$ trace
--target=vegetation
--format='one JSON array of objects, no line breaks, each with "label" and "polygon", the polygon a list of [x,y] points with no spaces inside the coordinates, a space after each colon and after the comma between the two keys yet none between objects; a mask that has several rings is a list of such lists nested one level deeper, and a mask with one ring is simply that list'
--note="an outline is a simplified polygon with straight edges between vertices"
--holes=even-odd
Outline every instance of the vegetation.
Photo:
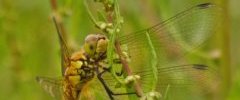
[{"label": "vegetation", "polygon": [[[192,0],[141,0],[142,1],[131,0],[127,1],[119,0],[118,3],[119,8],[113,10],[109,12],[104,11],[101,4],[91,2],[88,9],[86,7],[83,0],[33,0],[20,0],[16,1],[6,0],[0,0],[0,71],[1,69],[0,80],[2,80],[0,87],[0,99],[3,100],[53,100],[50,96],[46,94],[36,82],[35,77],[40,75],[45,76],[59,77],[61,74],[60,62],[61,60],[58,39],[55,27],[51,18],[52,13],[58,15],[66,33],[64,37],[67,39],[72,47],[80,48],[86,36],[91,33],[101,33],[106,32],[110,38],[114,40],[114,36],[111,32],[117,32],[119,28],[121,33],[128,33],[147,28],[164,20],[189,7],[205,2],[210,2],[207,0],[202,0],[198,1]],[[240,91],[240,75],[236,72],[240,69],[236,66],[240,66],[239,58],[240,52],[239,54],[238,37],[239,37],[237,23],[239,23],[239,16],[238,7],[240,3],[239,1],[214,0],[216,1],[211,1],[223,8],[223,23],[211,39],[211,40],[207,42],[205,47],[201,49],[199,54],[187,57],[193,61],[204,61],[201,59],[210,59],[210,62],[203,62],[205,63],[209,63],[215,66],[216,70],[220,72],[223,84],[220,86],[222,87],[214,97],[214,99],[233,100],[237,100],[240,98],[238,94]],[[106,18],[106,22],[113,22],[115,26],[109,28],[110,30],[101,29],[102,22],[104,21],[104,16],[109,13],[116,13],[115,19],[110,19]],[[89,10],[94,15],[89,16]],[[112,51],[110,47],[107,51]],[[95,20],[93,19],[99,19],[102,21]],[[112,2],[116,0],[108,0]],[[154,60],[151,65],[154,65]]]}]

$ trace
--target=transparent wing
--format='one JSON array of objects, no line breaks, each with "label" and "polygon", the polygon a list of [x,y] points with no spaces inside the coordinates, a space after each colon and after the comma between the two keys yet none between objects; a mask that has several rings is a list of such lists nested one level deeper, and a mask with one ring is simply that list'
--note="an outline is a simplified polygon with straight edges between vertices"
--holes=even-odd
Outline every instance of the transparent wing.
[{"label": "transparent wing", "polygon": [[[204,3],[192,7],[182,12],[181,12],[167,20],[152,27],[141,31],[120,36],[119,39],[124,52],[126,52],[129,58],[129,64],[132,70],[136,74],[140,74],[141,80],[140,82],[145,92],[151,91],[151,87],[153,76],[151,67],[151,63],[153,59],[152,50],[149,44],[150,41],[153,45],[153,48],[156,53],[157,58],[158,78],[158,87],[157,91],[164,94],[168,89],[168,87],[176,93],[183,93],[183,91],[188,92],[186,88],[199,90],[210,89],[212,85],[211,83],[215,83],[217,78],[216,79],[216,74],[212,72],[210,67],[196,64],[184,65],[175,66],[176,62],[184,60],[184,55],[193,51],[211,37],[218,25],[219,20],[221,15],[221,9],[215,5],[210,3]],[[176,90],[181,90],[181,92],[176,92]],[[149,38],[145,35],[148,34]],[[185,63],[184,61],[180,64]]]},{"label": "transparent wing", "polygon": [[[90,81],[83,85],[83,86],[80,93],[79,98],[78,100],[108,100],[109,98],[102,85],[97,78],[94,78],[94,79]],[[63,84],[62,79],[57,79],[45,77],[36,77],[37,81],[45,91],[57,100],[64,100],[63,89]]]},{"label": "transparent wing", "polygon": [[[220,78],[216,70],[207,66],[198,64],[190,64],[186,65],[171,66],[163,67],[158,67],[158,78],[156,90],[153,90],[160,93],[164,96],[168,96],[172,98],[169,100],[185,100],[192,99],[192,97],[196,96],[199,98],[200,95],[208,95],[212,93],[216,92],[217,89],[220,83]],[[153,80],[152,71],[152,70],[148,69],[144,69],[141,71],[134,71],[133,74],[138,75],[142,78],[140,78],[139,82],[144,93],[148,93],[148,92],[152,91]],[[105,77],[104,79],[108,84],[109,87],[114,91],[118,93],[122,93],[126,92],[126,88],[129,92],[134,92],[134,91],[133,87],[116,88],[117,86],[117,82],[111,77]],[[122,79],[124,79],[123,76]]]},{"label": "transparent wing", "polygon": [[37,81],[41,86],[44,90],[57,100],[63,100],[62,98],[63,94],[62,81],[63,80],[51,78],[45,77],[37,77],[36,79]]},{"label": "transparent wing", "polygon": [[[163,94],[166,93],[167,88],[170,87],[170,89],[173,89],[172,93],[175,94],[179,92],[179,91],[176,90],[181,90],[181,92],[188,92],[190,93],[194,91],[191,90],[198,90],[194,92],[202,94],[205,93],[205,94],[213,92],[217,87],[219,82],[219,78],[217,73],[216,70],[213,69],[207,66],[198,64],[187,64],[189,65],[184,65],[174,66],[163,68],[158,67],[158,74],[157,91]],[[136,72],[134,73],[141,76],[140,84],[141,84],[144,91],[146,92],[150,91],[152,83],[151,84],[151,80],[153,80],[153,78],[151,70],[144,70],[140,72]]]},{"label": "transparent wing", "polygon": [[151,62],[152,58],[150,47],[148,41],[148,37],[146,36],[146,32],[149,36],[152,44],[153,44],[155,52],[156,52],[159,66],[165,66],[165,64],[169,64],[176,61],[179,61],[186,53],[191,52],[205,42],[214,32],[218,24],[221,12],[220,11],[222,10],[215,5],[210,3],[203,4],[197,5],[177,14],[169,19],[165,21],[147,29],[133,33],[127,34],[120,36],[119,40],[125,51],[131,59],[131,66],[134,66],[134,70],[146,68],[142,66],[148,66],[147,62]]},{"label": "transparent wing", "polygon": [[66,42],[63,36],[63,31],[65,31],[61,29],[64,29],[59,27],[63,27],[58,25],[62,25],[61,23],[57,23],[56,19],[57,18],[53,17],[53,20],[55,24],[57,31],[59,39],[61,50],[61,58],[62,62],[61,60],[62,75],[64,75],[65,69],[68,68],[66,67],[70,65],[70,51]]}]

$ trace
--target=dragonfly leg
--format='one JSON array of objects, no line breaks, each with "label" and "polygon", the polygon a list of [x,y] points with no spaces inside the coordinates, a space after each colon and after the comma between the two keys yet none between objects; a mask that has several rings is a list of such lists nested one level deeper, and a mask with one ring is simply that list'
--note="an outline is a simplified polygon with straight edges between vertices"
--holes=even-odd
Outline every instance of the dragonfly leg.
[{"label": "dragonfly leg", "polygon": [[100,81],[104,87],[108,95],[111,100],[115,100],[114,99],[112,95],[112,91],[109,89],[104,81],[101,76],[102,76],[103,73],[107,71],[105,69],[103,72],[99,73],[98,69],[97,72],[98,73],[97,77]]},{"label": "dragonfly leg", "polygon": [[121,72],[116,72],[117,77],[118,76],[122,76],[124,72],[122,69]]},{"label": "dragonfly leg", "polygon": [[[121,72],[116,72],[115,74],[118,76],[122,76],[124,72],[123,68],[122,70],[121,68]],[[110,72],[110,69],[108,68],[103,68],[104,70],[102,73],[102,74],[106,72],[106,71],[109,72]]]},{"label": "dragonfly leg", "polygon": [[100,81],[104,87],[108,94],[111,100],[113,100],[114,99],[112,95],[117,95],[115,96],[120,95],[126,95],[137,94],[135,92],[129,93],[116,93],[112,92],[105,82],[103,78],[102,77],[102,73],[103,75],[106,71],[105,69],[104,71],[100,73],[99,72],[97,76]]}]

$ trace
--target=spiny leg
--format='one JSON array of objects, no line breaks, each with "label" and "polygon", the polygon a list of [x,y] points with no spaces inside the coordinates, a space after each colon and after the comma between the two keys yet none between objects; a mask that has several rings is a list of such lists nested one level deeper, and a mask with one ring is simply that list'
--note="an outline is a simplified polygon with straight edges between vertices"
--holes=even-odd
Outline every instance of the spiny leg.
[{"label": "spiny leg", "polygon": [[100,74],[97,68],[97,73],[98,75],[97,76],[100,81],[104,87],[109,96],[111,100],[115,100],[114,99],[112,95],[117,95],[115,96],[120,95],[126,95],[137,94],[135,92],[131,93],[113,93],[107,85],[103,78],[102,79],[102,74],[103,74],[109,70],[105,70],[102,72]]},{"label": "spiny leg", "polygon": [[102,72],[100,74],[97,68],[97,75],[98,73],[97,77],[100,81],[104,87],[108,95],[111,100],[115,100],[114,99],[112,95],[112,92],[107,86],[103,79],[102,80],[101,76],[105,71],[105,70]]}]

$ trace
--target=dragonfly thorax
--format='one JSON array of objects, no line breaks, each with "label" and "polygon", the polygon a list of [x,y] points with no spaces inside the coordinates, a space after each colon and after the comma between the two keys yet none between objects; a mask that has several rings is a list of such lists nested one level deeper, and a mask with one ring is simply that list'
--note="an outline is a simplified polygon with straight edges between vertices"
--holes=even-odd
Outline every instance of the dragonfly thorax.
[{"label": "dragonfly thorax", "polygon": [[[70,64],[66,69],[64,75],[64,81],[63,88],[65,97],[67,97],[68,98],[64,98],[67,100],[76,100],[78,97],[85,83],[93,79],[94,75],[95,75],[93,66],[89,61],[89,57],[88,59],[85,55],[85,52],[82,50],[80,50],[72,55],[70,60]],[[68,97],[72,97],[71,98],[69,99]],[[75,99],[71,99],[72,98],[74,98]]]},{"label": "dragonfly thorax", "polygon": [[65,71],[65,75],[63,75],[67,78],[72,77],[76,77],[72,80],[70,80],[73,86],[77,85],[75,81],[81,82],[85,82],[92,79],[94,76],[94,72],[93,63],[89,62],[89,58],[87,58],[84,54],[84,52],[80,51],[81,52],[77,52],[72,55],[71,60],[70,67],[69,65]]}]

